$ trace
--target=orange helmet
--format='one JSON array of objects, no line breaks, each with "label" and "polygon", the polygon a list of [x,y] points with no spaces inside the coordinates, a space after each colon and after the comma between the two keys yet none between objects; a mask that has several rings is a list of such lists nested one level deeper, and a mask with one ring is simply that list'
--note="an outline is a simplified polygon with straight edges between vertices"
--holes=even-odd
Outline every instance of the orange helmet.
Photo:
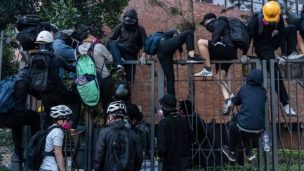
[{"label": "orange helmet", "polygon": [[281,10],[279,3],[275,1],[270,1],[266,3],[263,7],[263,14],[265,21],[270,22],[278,22]]}]

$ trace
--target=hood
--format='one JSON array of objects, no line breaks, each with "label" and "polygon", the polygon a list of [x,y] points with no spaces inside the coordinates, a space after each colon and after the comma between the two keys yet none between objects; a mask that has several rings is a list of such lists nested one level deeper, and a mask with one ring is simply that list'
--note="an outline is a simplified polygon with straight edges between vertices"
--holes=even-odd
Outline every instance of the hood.
[{"label": "hood", "polygon": [[247,77],[246,83],[250,85],[256,85],[261,86],[263,82],[263,74],[261,70],[253,69],[255,70],[250,71],[250,72]]},{"label": "hood", "polygon": [[113,121],[113,122],[108,124],[108,127],[116,129],[121,129],[125,127],[125,122],[122,120],[118,120],[120,121]]},{"label": "hood", "polygon": [[129,9],[131,10],[127,10],[124,14],[123,18],[130,17],[130,18],[138,20],[138,18],[137,13],[135,9]]}]

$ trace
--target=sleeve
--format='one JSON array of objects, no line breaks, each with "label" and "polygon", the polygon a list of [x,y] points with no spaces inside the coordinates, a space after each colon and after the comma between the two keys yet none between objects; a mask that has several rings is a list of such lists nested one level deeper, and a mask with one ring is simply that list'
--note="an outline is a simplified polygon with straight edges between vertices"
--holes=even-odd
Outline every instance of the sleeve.
[{"label": "sleeve", "polygon": [[105,59],[105,61],[112,62],[113,62],[113,58],[111,53],[107,50],[105,46],[101,44],[96,44],[95,47],[94,51],[97,53],[97,56],[103,56]]},{"label": "sleeve", "polygon": [[256,34],[258,33],[259,26],[258,15],[254,16],[253,17],[250,21],[249,19],[248,25],[248,29],[249,33],[251,36],[251,37]]},{"label": "sleeve", "polygon": [[166,127],[163,121],[165,120],[162,119],[159,124],[158,127],[157,137],[158,149],[158,153],[159,157],[163,158],[164,156],[167,152],[168,147],[167,146],[167,140],[166,131]]},{"label": "sleeve", "polygon": [[[284,47],[283,43],[284,44],[285,43],[284,40],[286,29],[285,31],[285,26],[284,21],[282,16],[280,14],[280,20],[278,24],[276,29],[278,30],[278,34],[276,35],[272,38],[272,42],[276,43],[278,43],[273,46],[275,47]],[[281,48],[282,54],[285,54],[286,56],[286,50],[288,49],[284,48],[282,50]]]},{"label": "sleeve", "polygon": [[103,169],[105,161],[106,148],[105,139],[105,133],[104,131],[100,131],[96,144],[96,148],[94,162],[94,170],[97,171],[101,171]]},{"label": "sleeve", "polygon": [[141,145],[140,145],[138,136],[135,134],[133,135],[135,139],[135,169],[134,167],[135,171],[140,171],[143,159],[143,157]]},{"label": "sleeve", "polygon": [[115,40],[117,40],[120,34],[120,32],[122,24],[117,24],[119,25],[115,26],[113,30],[111,35],[109,36],[108,41]]},{"label": "sleeve", "polygon": [[66,61],[70,62],[74,62],[75,60],[74,52],[75,50],[69,46],[64,44],[61,44],[62,51],[65,53],[61,53],[61,57],[65,59]]},{"label": "sleeve", "polygon": [[240,93],[241,95],[241,89],[238,94],[236,95],[238,96],[233,97],[231,100],[234,105],[240,105],[241,103],[241,98]]},{"label": "sleeve", "polygon": [[63,131],[59,128],[56,128],[53,130],[52,131],[51,139],[53,140],[53,145],[56,146],[60,146],[62,147],[63,145],[64,135]]},{"label": "sleeve", "polygon": [[227,25],[227,23],[221,20],[217,20],[216,22],[215,20],[214,26],[214,30],[212,34],[212,40],[213,42],[217,42],[221,40],[222,33],[223,33],[225,28]]},{"label": "sleeve", "polygon": [[145,27],[140,26],[140,34],[139,43],[140,41],[139,45],[139,49],[142,49],[144,45],[144,42],[146,38],[147,37],[146,32],[144,28]]},{"label": "sleeve", "polygon": [[76,68],[73,64],[69,64],[62,58],[57,56],[56,58],[58,59],[58,62],[60,66],[61,67],[68,71],[75,72],[76,72]]}]

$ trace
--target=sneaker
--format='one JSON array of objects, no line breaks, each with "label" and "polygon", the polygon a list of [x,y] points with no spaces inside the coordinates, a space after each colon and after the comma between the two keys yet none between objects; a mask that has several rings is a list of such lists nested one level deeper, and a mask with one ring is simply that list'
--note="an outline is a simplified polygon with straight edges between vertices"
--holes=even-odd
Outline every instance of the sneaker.
[{"label": "sneaker", "polygon": [[195,54],[194,57],[192,57],[188,56],[187,61],[187,63],[201,63],[205,60],[199,56]]},{"label": "sneaker", "polygon": [[302,55],[304,54],[300,54],[300,55],[296,52],[292,52],[288,57],[288,59],[298,59],[304,56]]},{"label": "sneaker", "polygon": [[228,146],[224,145],[222,149],[222,151],[228,159],[229,161],[234,162],[236,161],[235,155],[236,154],[230,151]]},{"label": "sneaker", "polygon": [[284,106],[283,107],[284,112],[288,115],[296,115],[296,112],[291,108],[289,104],[288,104]]},{"label": "sneaker", "polygon": [[233,106],[231,99],[229,98],[230,99],[225,99],[222,111],[222,115],[229,115]]},{"label": "sneaker", "polygon": [[251,150],[250,152],[247,153],[249,154],[245,154],[246,157],[248,161],[253,161],[256,157],[252,152]]},{"label": "sneaker", "polygon": [[213,75],[212,69],[211,71],[209,71],[205,68],[203,68],[203,70],[199,72],[194,74],[194,76],[199,77],[212,77]]}]

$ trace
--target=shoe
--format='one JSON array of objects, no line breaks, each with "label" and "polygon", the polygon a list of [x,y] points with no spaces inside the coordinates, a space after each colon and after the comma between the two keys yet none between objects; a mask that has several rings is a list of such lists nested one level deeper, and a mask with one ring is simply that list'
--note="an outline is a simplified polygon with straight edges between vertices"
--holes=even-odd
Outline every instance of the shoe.
[{"label": "shoe", "polygon": [[303,57],[303,54],[299,54],[296,52],[292,52],[289,56],[288,54],[288,59],[298,59]]},{"label": "shoe", "polygon": [[288,104],[284,106],[283,107],[284,112],[288,115],[296,115],[296,112],[291,108],[289,104]]},{"label": "shoe", "polygon": [[117,71],[116,72],[118,77],[123,77],[124,73],[124,67],[121,65],[117,65]]},{"label": "shoe", "polygon": [[205,60],[199,56],[195,54],[193,57],[188,56],[187,61],[187,63],[201,63]]},{"label": "shoe", "polygon": [[230,97],[229,99],[225,99],[222,111],[222,115],[229,115],[233,106],[231,99]]},{"label": "shoe", "polygon": [[252,152],[248,154],[245,154],[246,157],[248,161],[253,161],[256,157]]},{"label": "shoe", "polygon": [[235,155],[236,154],[230,151],[228,146],[224,145],[222,149],[222,151],[228,159],[229,161],[234,162],[236,161]]},{"label": "shoe", "polygon": [[201,77],[212,77],[213,75],[212,69],[211,71],[209,71],[205,68],[203,68],[203,70],[199,72],[194,74],[194,76]]}]

